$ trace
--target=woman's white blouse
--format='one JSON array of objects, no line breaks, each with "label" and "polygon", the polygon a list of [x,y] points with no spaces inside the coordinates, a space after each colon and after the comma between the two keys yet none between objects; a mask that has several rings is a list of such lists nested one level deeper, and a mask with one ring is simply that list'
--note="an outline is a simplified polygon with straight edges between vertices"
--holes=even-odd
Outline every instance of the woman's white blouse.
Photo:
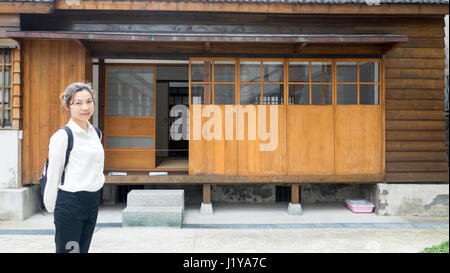
[{"label": "woman's white blouse", "polygon": [[100,140],[93,126],[89,123],[89,127],[88,132],[84,131],[80,126],[70,119],[67,125],[72,131],[73,135],[73,147],[66,167],[64,185],[59,185],[64,167],[65,155],[68,143],[68,135],[64,130],[60,129],[50,138],[49,151],[48,157],[49,161],[47,172],[47,182],[44,194],[44,203],[46,208],[49,213],[53,213],[55,207],[58,189],[70,192],[86,191],[93,192],[100,190],[103,186],[105,179],[103,172],[104,162],[104,151]]}]

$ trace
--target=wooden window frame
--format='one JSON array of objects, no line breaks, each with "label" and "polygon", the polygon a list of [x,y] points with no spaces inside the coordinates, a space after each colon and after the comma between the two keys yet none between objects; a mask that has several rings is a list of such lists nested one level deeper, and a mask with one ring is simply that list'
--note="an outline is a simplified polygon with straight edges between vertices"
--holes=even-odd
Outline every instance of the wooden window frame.
[{"label": "wooden window frame", "polygon": [[[264,105],[264,84],[283,84],[284,98],[283,104],[279,103],[276,105],[297,105],[295,104],[289,104],[289,89],[290,85],[304,84],[308,84],[309,88],[309,104],[304,105],[314,105],[318,106],[333,105],[350,105],[381,106],[383,103],[382,99],[383,97],[384,87],[382,69],[383,63],[381,58],[189,58],[189,104],[192,104],[191,91],[192,84],[207,84],[211,85],[211,103],[201,103],[204,104],[214,104],[215,84],[235,84],[235,105],[241,105],[240,94],[241,84],[252,85],[260,85],[260,100],[258,105]],[[231,61],[235,63],[235,82],[215,82],[214,75],[215,61]],[[212,65],[211,74],[211,81],[191,81],[191,64],[196,61],[211,61]],[[337,82],[337,66],[339,62],[357,62],[357,82]],[[309,62],[309,82],[291,82],[289,78],[289,66],[290,62]],[[337,90],[338,84],[355,84],[357,87],[357,104],[337,104]],[[312,82],[312,64],[315,62],[329,62],[332,66],[331,82]],[[265,62],[281,62],[283,65],[284,81],[278,82],[272,82],[264,81],[264,72],[263,67]],[[241,81],[240,74],[240,68],[241,62],[259,62],[260,68],[260,79],[256,82]],[[312,85],[331,85],[332,91],[332,100],[331,104],[312,104]],[[360,82],[360,62],[378,62],[379,76],[377,82]],[[361,84],[366,85],[378,85],[378,104],[360,104],[360,88]]]},{"label": "wooden window frame", "polygon": [[[237,104],[241,105],[240,100],[240,88],[241,84],[260,85],[260,102],[256,105],[270,105],[272,104],[264,104],[264,85],[273,84],[278,84],[283,85],[283,103],[273,104],[271,105],[286,105],[286,75],[287,71],[286,66],[286,58],[239,58],[238,61],[239,66],[237,67],[239,96],[238,102]],[[241,62],[260,62],[260,82],[241,82],[240,75],[240,66]],[[278,62],[282,63],[283,67],[283,81],[279,82],[264,81],[264,62]],[[249,105],[248,103],[243,105]]]},{"label": "wooden window frame", "polygon": [[[333,68],[335,72],[336,76],[334,84],[335,94],[336,98],[335,105],[352,105],[375,106],[381,106],[382,104],[383,79],[382,76],[382,58],[360,58],[344,59],[340,58],[338,59],[334,59],[335,61]],[[360,104],[360,88],[361,84],[360,79],[360,62],[378,62],[378,82],[363,82],[362,85],[378,85],[378,104]],[[357,62],[357,82],[337,82],[337,66],[339,62]],[[357,85],[357,104],[337,104],[337,90],[338,84],[351,85]]]},{"label": "wooden window frame", "polygon": [[[334,73],[335,69],[335,64],[334,59],[324,58],[304,58],[300,59],[297,58],[293,59],[287,59],[287,94],[289,99],[289,89],[290,85],[297,85],[304,84],[302,85],[308,84],[309,88],[309,104],[302,104],[305,106],[312,105],[319,106],[334,105],[334,97],[335,89],[334,85],[335,81]],[[296,82],[290,81],[289,76],[289,66],[290,62],[309,62],[309,82]],[[312,62],[327,62],[331,63],[332,67],[331,76],[331,82],[312,82]],[[312,85],[332,85],[332,100],[331,104],[312,104]],[[302,105],[300,104],[288,104],[291,105]]]},{"label": "wooden window frame", "polygon": [[[238,79],[238,75],[239,75],[237,70],[238,66],[238,59],[234,58],[190,58],[189,61],[189,105],[193,104],[191,96],[191,90],[192,84],[202,84],[207,85],[207,84],[211,86],[211,103],[203,103],[199,105],[206,105],[215,104],[215,87],[216,84],[223,85],[234,85],[235,89],[235,100],[234,104],[237,104],[238,100],[238,84],[237,86]],[[214,73],[215,71],[215,61],[220,62],[226,61],[229,62],[234,62],[235,68],[235,82],[216,82]],[[197,62],[200,61],[211,61],[211,81],[192,81],[191,76],[191,68],[192,62]],[[216,104],[217,105],[227,105],[225,104]]]},{"label": "wooden window frame", "polygon": [[[0,118],[0,128],[8,128],[12,127],[12,111],[13,107],[12,106],[13,100],[11,96],[12,92],[12,76],[13,72],[12,67],[13,58],[12,53],[12,49],[6,48],[0,48],[0,65],[1,81],[0,83],[1,91]],[[6,71],[6,67],[9,67],[9,85],[5,85],[6,81],[5,73]],[[8,107],[5,107],[6,89],[8,89],[9,105]],[[4,114],[5,110],[9,110],[10,112],[8,121],[6,120]],[[6,54],[7,50],[9,53],[9,63],[6,63]]]}]

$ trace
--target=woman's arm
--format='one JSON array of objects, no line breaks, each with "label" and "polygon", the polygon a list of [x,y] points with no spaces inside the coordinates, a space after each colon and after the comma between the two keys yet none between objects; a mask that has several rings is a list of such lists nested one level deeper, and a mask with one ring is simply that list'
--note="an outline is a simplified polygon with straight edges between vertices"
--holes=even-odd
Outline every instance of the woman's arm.
[{"label": "woman's arm", "polygon": [[45,187],[44,198],[44,203],[46,208],[49,213],[53,213],[55,207],[58,189],[58,185],[60,184],[62,173],[64,168],[65,156],[68,143],[68,138],[67,133],[63,130],[58,130],[51,138],[50,140],[48,157],[49,161],[47,172],[47,182]]}]

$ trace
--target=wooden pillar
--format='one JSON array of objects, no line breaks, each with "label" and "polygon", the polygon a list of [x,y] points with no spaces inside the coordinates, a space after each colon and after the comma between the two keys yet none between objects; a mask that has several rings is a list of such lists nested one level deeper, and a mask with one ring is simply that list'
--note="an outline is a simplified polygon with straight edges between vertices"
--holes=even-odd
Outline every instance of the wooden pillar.
[{"label": "wooden pillar", "polygon": [[292,184],[291,187],[291,204],[299,204],[299,184]]},{"label": "wooden pillar", "polygon": [[203,184],[203,204],[210,204],[211,202],[211,184]]},{"label": "wooden pillar", "polygon": [[105,64],[104,59],[99,59],[98,62],[98,93],[98,126],[100,130],[104,133],[106,132],[104,130],[105,110]]}]

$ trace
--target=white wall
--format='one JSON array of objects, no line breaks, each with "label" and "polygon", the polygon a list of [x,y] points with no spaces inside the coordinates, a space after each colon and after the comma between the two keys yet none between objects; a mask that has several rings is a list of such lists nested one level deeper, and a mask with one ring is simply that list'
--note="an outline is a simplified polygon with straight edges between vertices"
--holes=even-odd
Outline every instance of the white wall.
[{"label": "white wall", "polygon": [[0,152],[1,150],[0,159],[0,189],[16,189],[21,187],[21,170],[20,168],[21,140],[19,140],[19,130],[0,129]]}]

